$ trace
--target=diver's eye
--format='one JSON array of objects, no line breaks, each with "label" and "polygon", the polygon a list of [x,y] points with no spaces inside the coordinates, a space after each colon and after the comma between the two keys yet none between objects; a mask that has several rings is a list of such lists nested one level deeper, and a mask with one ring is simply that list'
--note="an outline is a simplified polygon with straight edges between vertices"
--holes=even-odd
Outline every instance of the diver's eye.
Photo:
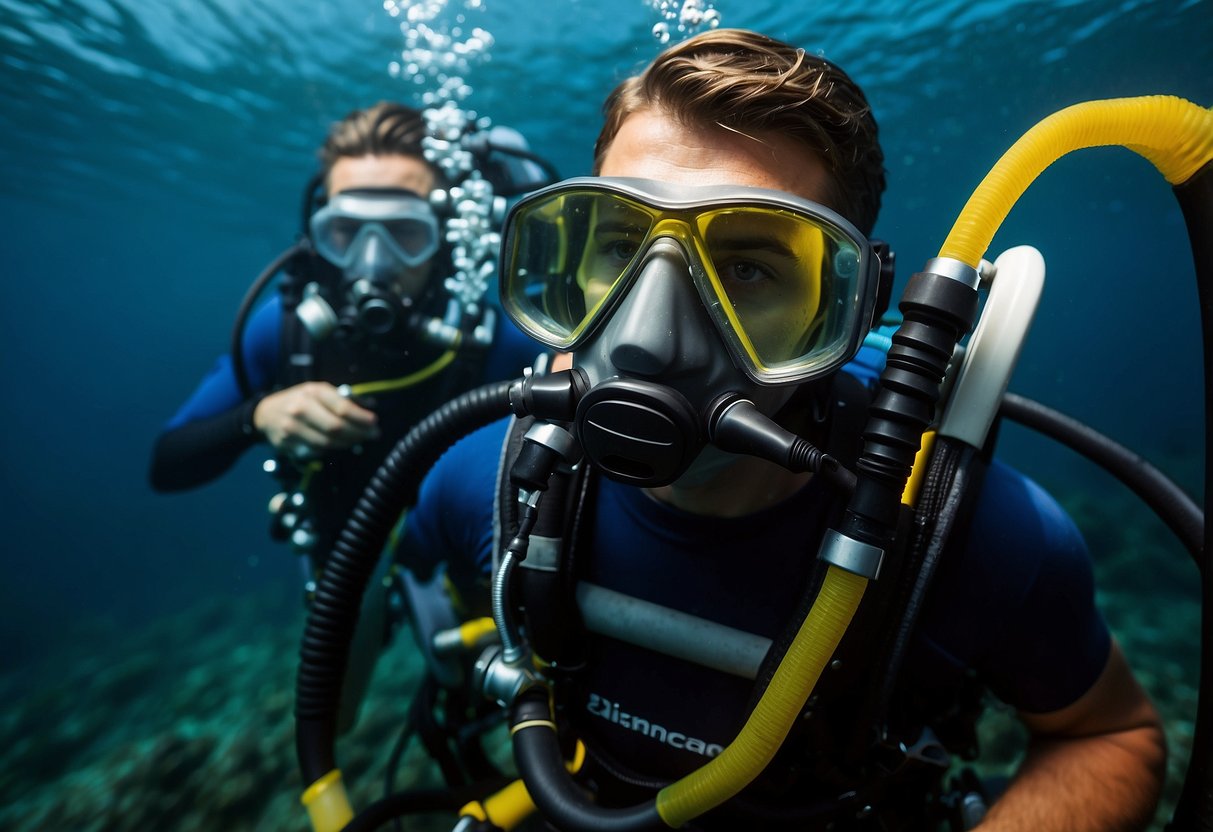
[{"label": "diver's eye", "polygon": [[627,263],[633,258],[638,250],[638,244],[629,238],[618,238],[611,240],[605,240],[600,245],[600,251],[601,255],[619,263]]},{"label": "diver's eye", "polygon": [[328,235],[331,245],[339,251],[343,252],[347,249],[362,227],[362,221],[350,218],[338,217],[329,226]]},{"label": "diver's eye", "polygon": [[775,277],[772,271],[764,265],[752,260],[739,260],[729,263],[720,270],[721,277],[732,282],[743,284],[750,284],[765,280],[769,280]]}]

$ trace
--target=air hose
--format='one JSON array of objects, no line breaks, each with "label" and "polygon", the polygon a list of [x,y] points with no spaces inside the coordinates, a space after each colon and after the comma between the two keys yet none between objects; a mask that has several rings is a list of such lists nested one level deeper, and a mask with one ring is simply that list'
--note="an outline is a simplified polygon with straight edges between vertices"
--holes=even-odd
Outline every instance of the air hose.
[{"label": "air hose", "polygon": [[250,384],[244,359],[243,339],[248,317],[258,297],[272,278],[295,256],[307,253],[310,249],[310,243],[305,236],[275,258],[258,276],[247,290],[238,309],[231,333],[230,358],[237,386],[242,399],[250,399],[254,393]]},{"label": "air hose", "polygon": [[423,476],[447,448],[473,430],[509,412],[511,382],[500,382],[470,391],[449,402],[419,423],[395,446],[369,484],[338,539],[318,583],[304,635],[297,682],[296,723],[296,748],[303,779],[309,786],[303,797],[316,832],[336,832],[354,817],[342,784],[334,753],[336,713],[351,640],[365,587],[402,508],[413,501]]},{"label": "air hose", "polygon": [[403,509],[414,501],[423,477],[443,453],[459,439],[491,421],[513,412],[518,417],[541,411],[557,419],[571,420],[577,400],[587,387],[584,375],[576,369],[540,376],[527,373],[521,381],[492,383],[460,395],[426,417],[397,443],[371,479],[336,542],[320,577],[304,634],[296,690],[296,751],[303,781],[309,785],[301,798],[316,832],[337,832],[355,817],[335,762],[336,714],[352,636],[357,623],[363,593],[382,550]]},{"label": "air hose", "polygon": [[457,357],[457,349],[451,349],[446,351],[430,364],[413,373],[394,379],[359,383],[350,386],[350,391],[355,397],[380,393],[397,391],[420,383],[445,369]]},{"label": "air hose", "polygon": [[1174,187],[1186,182],[1213,158],[1213,111],[1174,96],[1149,96],[1080,103],[1057,112],[1035,125],[1005,153],[974,191],[941,248],[939,257],[949,257],[976,266],[1011,207],[1039,174],[1055,161],[1073,150],[1119,144],[1149,160]]},{"label": "air hose", "polygon": [[1204,516],[1199,507],[1172,481],[1142,457],[1077,420],[1035,401],[1013,393],[1006,393],[1000,409],[1001,415],[1058,441],[1105,469],[1140,497],[1147,505],[1174,533],[1187,550],[1199,567],[1203,568],[1202,555],[1204,528]]}]

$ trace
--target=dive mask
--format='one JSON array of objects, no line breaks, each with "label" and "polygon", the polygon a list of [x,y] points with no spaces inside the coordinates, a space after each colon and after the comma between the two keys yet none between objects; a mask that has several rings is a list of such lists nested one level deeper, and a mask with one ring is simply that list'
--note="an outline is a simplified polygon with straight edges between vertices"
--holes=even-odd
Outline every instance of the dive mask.
[{"label": "dive mask", "polygon": [[411,306],[428,284],[428,264],[440,247],[439,222],[429,201],[414,192],[398,188],[362,188],[336,193],[309,218],[309,235],[317,253],[342,271],[343,285],[324,288],[318,283],[309,284],[296,312],[314,338],[323,338],[337,329],[377,336],[396,330],[406,308]]},{"label": "dive mask", "polygon": [[310,219],[309,228],[316,251],[334,265],[344,269],[354,266],[371,241],[375,240],[404,266],[415,267],[425,263],[437,252],[439,245],[439,228],[437,218],[428,201],[411,191],[400,189],[358,189],[335,194]]},{"label": "dive mask", "polygon": [[669,239],[685,252],[691,282],[736,364],[752,381],[764,386],[797,384],[829,374],[854,356],[871,325],[879,281],[880,262],[868,240],[846,219],[822,205],[779,191],[739,186],[690,187],[640,179],[585,177],[567,180],[522,198],[507,216],[503,233],[501,295],[504,308],[525,332],[554,350],[576,350],[587,343],[628,293],[656,240]]}]

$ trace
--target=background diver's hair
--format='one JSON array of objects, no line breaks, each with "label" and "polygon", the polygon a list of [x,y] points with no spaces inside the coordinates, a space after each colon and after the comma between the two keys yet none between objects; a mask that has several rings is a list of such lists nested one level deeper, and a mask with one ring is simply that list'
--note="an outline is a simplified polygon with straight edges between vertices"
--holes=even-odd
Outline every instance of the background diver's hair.
[{"label": "background diver's hair", "polygon": [[717,124],[739,132],[776,131],[802,143],[822,160],[830,174],[832,186],[830,205],[868,235],[873,230],[885,186],[884,157],[878,141],[878,128],[862,89],[839,67],[804,50],[754,32],[737,29],[710,30],[665,50],[640,74],[624,80],[604,102],[605,123],[595,145],[594,171],[598,170],[623,121],[633,113],[652,108],[692,124]]},{"label": "background diver's hair", "polygon": [[[399,103],[382,101],[369,107],[351,112],[340,121],[333,124],[319,154],[325,180],[338,159],[344,157],[358,157],[370,155],[405,155],[424,159],[423,139],[427,136],[427,125],[421,111]],[[431,165],[439,185],[444,181],[439,170]]]}]

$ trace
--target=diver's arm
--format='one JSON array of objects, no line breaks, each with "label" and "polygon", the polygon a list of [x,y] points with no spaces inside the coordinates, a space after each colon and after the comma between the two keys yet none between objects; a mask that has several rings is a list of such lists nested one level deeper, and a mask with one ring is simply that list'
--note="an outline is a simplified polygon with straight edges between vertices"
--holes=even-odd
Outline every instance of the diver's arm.
[{"label": "diver's arm", "polygon": [[217,478],[231,467],[242,453],[262,438],[253,425],[253,412],[261,400],[256,398],[209,417],[190,422],[165,430],[158,438],[153,449],[149,477],[153,489],[161,492],[180,491],[198,486]]},{"label": "diver's arm", "polygon": [[313,452],[341,449],[377,437],[376,415],[338,393],[337,388],[326,382],[305,382],[286,389],[248,400],[214,415],[189,421],[164,431],[155,443],[149,477],[152,487],[161,492],[185,490],[213,480],[228,470],[245,450],[264,438],[276,449],[292,450],[303,447]]},{"label": "diver's arm", "polygon": [[[189,489],[210,481],[227,471],[244,452],[262,438],[253,423],[253,413],[263,398],[260,394],[247,399],[237,382],[230,355],[224,354],[219,357],[191,394],[165,426],[153,447],[149,478],[153,489],[163,492]],[[245,333],[244,344],[245,366],[254,390],[270,390],[276,383],[282,314],[279,299],[275,297],[255,312]]]},{"label": "diver's arm", "polygon": [[1147,828],[1158,801],[1165,772],[1166,748],[1159,715],[1132,673],[1119,647],[1114,642],[1106,666],[1091,689],[1074,703],[1050,714],[1019,714],[1032,736],[1026,757],[1004,795],[994,805],[977,829],[983,832],[1088,832],[1128,832]]}]

